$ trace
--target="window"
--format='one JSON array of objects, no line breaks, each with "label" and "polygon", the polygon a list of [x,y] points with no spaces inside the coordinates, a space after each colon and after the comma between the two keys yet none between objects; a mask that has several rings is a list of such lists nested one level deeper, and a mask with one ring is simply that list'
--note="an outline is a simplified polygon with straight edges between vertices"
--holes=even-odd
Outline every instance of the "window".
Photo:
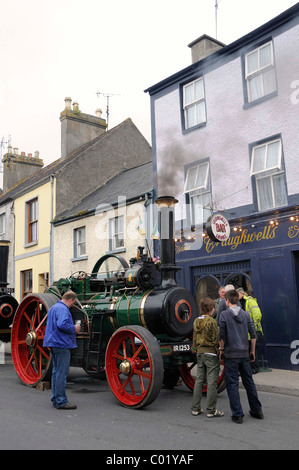
[{"label": "window", "polygon": [[196,165],[192,165],[187,169],[184,192],[189,200],[190,210],[191,225],[203,224],[211,214],[211,203],[210,170],[209,160]]},{"label": "window", "polygon": [[282,149],[282,144],[281,139],[275,139],[259,145],[253,146],[251,158],[251,175],[255,181],[256,192],[258,207],[260,211],[282,206],[287,205],[287,195],[285,177],[283,166]]},{"label": "window", "polygon": [[245,78],[247,86],[247,96],[248,102],[252,102],[262,98],[275,92],[277,88],[275,70],[273,45],[272,40],[248,53],[245,57]]},{"label": "window", "polygon": [[204,86],[203,77],[188,84],[183,87],[183,98],[184,120],[185,129],[189,129],[199,125],[206,122],[206,108],[204,92]]},{"label": "window", "polygon": [[86,255],[86,232],[85,227],[81,227],[74,230],[74,258],[79,258]]},{"label": "window", "polygon": [[121,216],[110,219],[109,220],[109,250],[113,250],[124,247],[124,216]]},{"label": "window", "polygon": [[25,241],[29,244],[32,243],[36,243],[38,240],[38,199],[36,198],[26,203],[26,219],[27,223],[26,232],[26,236],[27,240]]},{"label": "window", "polygon": [[27,294],[32,293],[32,270],[21,271],[21,279],[22,287],[21,285],[22,298],[26,296]]},{"label": "window", "polygon": [[0,215],[0,234],[4,234],[5,232],[5,213],[1,214]]}]

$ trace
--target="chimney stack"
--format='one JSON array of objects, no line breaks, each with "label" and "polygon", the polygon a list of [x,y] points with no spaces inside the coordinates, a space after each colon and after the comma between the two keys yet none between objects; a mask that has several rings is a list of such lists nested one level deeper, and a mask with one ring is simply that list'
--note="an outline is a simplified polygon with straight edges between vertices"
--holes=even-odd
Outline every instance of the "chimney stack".
[{"label": "chimney stack", "polygon": [[28,155],[24,152],[19,153],[19,151],[17,147],[8,146],[7,152],[4,156],[2,160],[3,164],[3,192],[6,192],[21,181],[32,175],[38,171],[43,167],[44,163],[39,157],[39,152],[36,151],[33,158],[32,153],[28,153]]},{"label": "chimney stack", "polygon": [[98,109],[96,111],[96,116],[83,113],[80,111],[78,102],[74,101],[72,106],[72,99],[68,96],[65,100],[65,109],[60,113],[61,129],[61,159],[65,158],[84,144],[89,142],[105,132],[107,128],[106,121],[101,117],[102,111]]},{"label": "chimney stack", "polygon": [[191,48],[192,61],[192,65],[193,64],[203,59],[212,54],[221,48],[225,47],[225,44],[205,34],[192,42],[187,46]]}]

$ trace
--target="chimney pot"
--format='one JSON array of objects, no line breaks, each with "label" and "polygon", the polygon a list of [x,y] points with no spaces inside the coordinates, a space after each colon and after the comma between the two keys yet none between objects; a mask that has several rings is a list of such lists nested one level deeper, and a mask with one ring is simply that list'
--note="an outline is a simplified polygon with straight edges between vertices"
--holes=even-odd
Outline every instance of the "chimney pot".
[{"label": "chimney pot", "polygon": [[12,154],[12,146],[9,145],[7,151],[8,154]]},{"label": "chimney pot", "polygon": [[77,102],[73,102],[73,111],[79,111],[79,103]]},{"label": "chimney pot", "polygon": [[25,156],[25,152],[22,151],[21,154],[21,156]]},{"label": "chimney pot", "polygon": [[99,109],[96,109],[95,113],[97,117],[101,118],[102,114],[102,109],[98,108]]},{"label": "chimney pot", "polygon": [[34,154],[34,156],[35,158],[39,158],[39,151],[35,151]]},{"label": "chimney pot", "polygon": [[70,97],[66,97],[65,100],[65,109],[71,109],[71,105],[72,99]]}]

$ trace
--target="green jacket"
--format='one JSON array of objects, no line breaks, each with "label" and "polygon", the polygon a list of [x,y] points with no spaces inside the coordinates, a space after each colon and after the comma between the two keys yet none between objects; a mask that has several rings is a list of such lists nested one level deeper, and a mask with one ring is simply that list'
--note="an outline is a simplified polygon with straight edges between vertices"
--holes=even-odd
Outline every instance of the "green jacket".
[{"label": "green jacket", "polygon": [[256,332],[257,331],[261,331],[259,332],[263,333],[261,322],[262,316],[260,309],[257,303],[256,299],[250,296],[246,296],[245,293],[243,297],[245,301],[245,309],[249,314],[254,324]]},{"label": "green jacket", "polygon": [[193,326],[193,346],[195,349],[197,354],[202,353],[210,353],[219,354],[218,327],[216,321],[212,317],[208,316],[200,316],[195,319]]}]

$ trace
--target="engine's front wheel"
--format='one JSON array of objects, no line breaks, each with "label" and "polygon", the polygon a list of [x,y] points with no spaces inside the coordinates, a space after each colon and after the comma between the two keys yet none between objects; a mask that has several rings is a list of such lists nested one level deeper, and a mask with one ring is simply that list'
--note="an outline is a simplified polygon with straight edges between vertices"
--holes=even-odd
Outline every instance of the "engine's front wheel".
[{"label": "engine's front wheel", "polygon": [[140,326],[135,325],[122,327],[115,331],[108,344],[106,352],[106,374],[108,382],[113,393],[123,406],[135,409],[143,407],[148,405],[154,401],[158,395],[163,382],[163,362],[160,348],[154,336],[147,330]]}]

